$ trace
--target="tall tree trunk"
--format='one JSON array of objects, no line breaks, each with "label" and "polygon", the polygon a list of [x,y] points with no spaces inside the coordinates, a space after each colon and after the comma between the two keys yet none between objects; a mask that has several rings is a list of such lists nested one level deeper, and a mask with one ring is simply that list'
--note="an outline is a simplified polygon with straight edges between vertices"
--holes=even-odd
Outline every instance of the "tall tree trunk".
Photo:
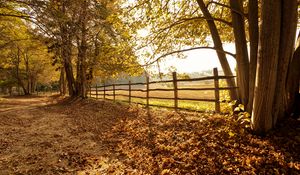
[{"label": "tall tree trunk", "polygon": [[33,94],[35,90],[36,78],[32,76],[31,75],[31,79],[30,83],[31,81],[30,90],[31,94]]},{"label": "tall tree trunk", "polygon": [[[63,54],[65,59],[64,60],[64,65],[66,74],[66,78],[68,86],[69,95],[72,96],[76,96],[77,94],[75,86],[75,80],[74,78],[72,65],[71,61],[71,57],[70,55],[66,55],[69,53],[64,53],[66,54]],[[70,51],[71,50],[67,49],[68,50]]]},{"label": "tall tree trunk", "polygon": [[25,93],[27,95],[31,94],[30,93],[30,88],[31,84],[30,79],[30,73],[29,62],[29,58],[26,52],[28,51],[25,51],[24,56],[25,68],[27,83],[27,89]]},{"label": "tall tree trunk", "polygon": [[63,53],[62,52],[62,57],[64,61],[64,65],[66,76],[66,77],[68,84],[69,95],[71,96],[75,96],[77,95],[75,87],[75,80],[74,78],[72,65],[71,58],[71,42],[69,41],[65,41],[67,42],[62,42],[65,43],[62,47]]},{"label": "tall tree trunk", "polygon": [[252,127],[255,132],[261,134],[266,132],[275,126],[278,119],[282,118],[288,110],[289,106],[293,106],[296,101],[292,102],[289,100],[296,97],[297,93],[285,93],[294,88],[289,85],[290,81],[296,81],[297,86],[299,87],[299,78],[292,78],[300,71],[293,72],[294,63],[300,68],[298,63],[293,62],[295,59],[299,61],[299,58],[295,58],[297,54],[297,49],[293,58],[292,56],[293,52],[297,21],[297,0],[291,0],[287,1],[283,0],[279,1],[267,0],[262,1],[262,24],[260,38],[260,43],[258,61],[257,76],[252,117]]},{"label": "tall tree trunk", "polygon": [[255,81],[257,64],[257,60],[258,44],[259,36],[258,17],[258,0],[249,0],[248,5],[249,11],[248,9],[249,21],[249,28],[250,48],[250,57],[249,76],[249,98],[247,107],[247,111],[250,113],[252,113],[253,100],[254,95]]},{"label": "tall tree trunk", "polygon": [[[60,28],[62,44],[62,57],[63,59],[66,76],[66,77],[68,84],[69,95],[72,96],[77,96],[77,93],[75,85],[75,81],[73,73],[72,63],[71,59],[72,49],[72,34],[69,28],[71,27],[69,26],[68,28],[68,23],[66,22],[64,22],[61,26]],[[62,11],[66,16],[66,8],[64,2],[62,5]]]},{"label": "tall tree trunk", "polygon": [[65,95],[66,93],[66,87],[65,76],[65,72],[64,67],[61,68],[60,79],[60,95]]},{"label": "tall tree trunk", "polygon": [[78,37],[78,53],[77,78],[77,82],[78,88],[77,90],[79,95],[83,98],[87,97],[86,96],[86,88],[87,84],[86,77],[86,67],[87,47],[87,28],[86,24],[88,19],[87,18],[87,12],[88,4],[86,0],[84,0],[82,4],[82,7],[79,21],[80,23],[80,29],[81,35],[80,40]]},{"label": "tall tree trunk", "polygon": [[[18,82],[18,87],[21,86],[22,90],[23,88],[24,95],[28,95],[30,93],[28,93],[24,84],[20,76],[19,70],[20,60],[21,62],[20,53],[21,55],[20,50],[21,49],[17,48],[17,55],[16,66],[15,64],[16,68],[16,78]],[[20,95],[19,87],[18,90],[18,94]]]},{"label": "tall tree trunk", "polygon": [[240,13],[244,13],[243,12],[242,0],[230,0],[230,5],[233,10],[231,10],[233,29],[235,40],[236,56],[237,66],[238,78],[239,96],[242,104],[247,105],[248,101],[249,89],[249,61],[248,54],[246,36],[245,31],[244,16]]},{"label": "tall tree trunk", "polygon": [[[214,21],[209,19],[212,19],[212,17],[205,4],[203,0],[197,0],[197,2],[205,18],[207,23],[213,40],[214,46],[216,48],[218,57],[223,70],[225,75],[229,76],[233,75],[230,67],[225,54],[225,53],[221,51],[224,51],[219,33],[216,26]],[[234,79],[226,79],[228,86],[233,87],[237,86]],[[231,99],[238,99],[238,96],[236,90],[232,90],[231,89],[230,94]]]},{"label": "tall tree trunk", "polygon": [[273,114],[274,118],[274,125],[278,119],[282,119],[286,114],[287,104],[286,87],[286,83],[288,70],[293,53],[294,49],[295,38],[297,25],[297,0],[282,0],[282,9],[281,26],[279,52],[278,68],[278,72],[276,84],[274,106]]},{"label": "tall tree trunk", "polygon": [[256,80],[256,85],[255,89],[253,110],[252,115],[251,122],[251,126],[254,132],[258,134],[263,134],[270,130],[274,126],[272,112],[273,114],[273,105],[275,93],[277,77],[278,58],[280,37],[281,17],[281,2],[272,0],[263,0],[262,3],[262,22],[260,34],[260,44],[259,50]]},{"label": "tall tree trunk", "polygon": [[[300,105],[300,98],[299,100],[300,94],[299,95],[300,71],[300,34],[299,34],[297,39],[296,48],[293,55],[289,68],[288,72],[288,76],[286,86],[287,109],[287,113],[290,114],[294,114],[298,112],[298,116],[299,114],[300,108],[299,103]],[[295,97],[299,96],[298,97],[298,98]]]},{"label": "tall tree trunk", "polygon": [[[253,131],[261,135],[274,127],[275,127],[278,117],[284,117],[286,99],[285,88],[288,79],[287,74],[293,50],[297,19],[297,0],[282,1],[264,0],[262,3],[262,23],[260,37],[258,61],[253,109],[251,122]],[[288,75],[292,76],[293,74]]]}]

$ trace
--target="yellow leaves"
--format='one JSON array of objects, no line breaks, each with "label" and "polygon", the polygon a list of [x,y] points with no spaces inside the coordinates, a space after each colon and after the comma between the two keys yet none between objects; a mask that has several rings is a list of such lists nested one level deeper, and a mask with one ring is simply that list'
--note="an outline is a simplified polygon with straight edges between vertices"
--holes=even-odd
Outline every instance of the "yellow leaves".
[{"label": "yellow leaves", "polygon": [[244,105],[243,104],[239,104],[234,110],[235,112],[244,111],[245,109],[244,110]]},{"label": "yellow leaves", "polygon": [[228,134],[230,138],[235,136],[235,135],[232,131],[228,131]]},{"label": "yellow leaves", "polygon": [[171,175],[172,174],[170,169],[164,169],[161,173],[161,175]]}]

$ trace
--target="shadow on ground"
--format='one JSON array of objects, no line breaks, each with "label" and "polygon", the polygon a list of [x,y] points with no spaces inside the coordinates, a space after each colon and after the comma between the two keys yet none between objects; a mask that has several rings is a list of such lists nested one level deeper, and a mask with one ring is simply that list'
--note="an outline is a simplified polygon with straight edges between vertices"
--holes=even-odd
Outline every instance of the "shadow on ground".
[{"label": "shadow on ground", "polygon": [[[290,119],[275,131],[263,138],[250,134],[248,130],[238,124],[233,117],[211,114],[187,113],[177,113],[165,110],[152,110],[148,111],[137,106],[131,106],[104,101],[73,99],[59,99],[49,97],[45,106],[38,106],[34,109],[22,109],[19,114],[26,114],[22,117],[11,114],[12,112],[0,113],[1,119],[9,117],[24,120],[23,124],[10,124],[9,121],[0,123],[1,141],[5,144],[0,145],[0,173],[5,167],[7,174],[17,172],[21,174],[75,174],[163,174],[300,174],[300,153],[299,133],[300,125],[298,120]],[[28,153],[19,150],[39,150]],[[25,165],[19,165],[21,161]]]}]

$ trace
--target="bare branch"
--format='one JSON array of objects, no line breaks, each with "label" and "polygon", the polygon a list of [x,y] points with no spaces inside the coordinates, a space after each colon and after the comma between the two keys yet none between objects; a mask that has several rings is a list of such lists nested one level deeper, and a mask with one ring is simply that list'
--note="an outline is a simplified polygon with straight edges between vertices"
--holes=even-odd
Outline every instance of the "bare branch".
[{"label": "bare branch", "polygon": [[209,5],[214,4],[227,8],[235,12],[236,13],[237,13],[247,18],[247,14],[246,14],[242,12],[232,8],[228,5],[221,3],[213,1],[211,1],[206,5],[207,9]]},{"label": "bare branch", "polygon": [[199,17],[183,18],[182,18],[166,27],[161,29],[157,30],[156,37],[149,42],[143,46],[139,47],[137,50],[141,49],[148,46],[151,43],[157,38],[157,36],[165,30],[168,30],[177,25],[183,24],[184,23],[188,21],[197,20],[203,20],[201,19],[209,20],[213,20],[221,22],[228,25],[228,26],[232,27],[232,26],[231,22],[229,22],[223,19],[219,18],[214,18],[208,19],[202,16],[197,16]]},{"label": "bare branch", "polygon": [[31,16],[27,15],[10,14],[8,14],[0,13],[0,16],[9,17],[14,17],[23,19],[27,21],[31,22],[37,26],[47,35],[51,37],[52,37],[54,36],[50,34],[41,26],[42,25],[34,20],[38,20],[37,19]]},{"label": "bare branch", "polygon": [[175,22],[170,25],[169,26],[162,29],[157,30],[160,31],[162,31],[180,24],[184,23],[188,21],[199,20],[206,19],[204,20],[209,20],[218,21],[223,23],[231,27],[232,27],[232,26],[231,22],[229,22],[223,19],[219,18],[206,18],[203,16],[197,16],[199,17],[183,18],[182,18]]},{"label": "bare branch", "polygon": [[30,18],[30,16],[26,15],[20,15],[12,14],[8,14],[0,13],[0,16],[11,17],[25,18]]},{"label": "bare branch", "polygon": [[216,49],[215,47],[203,46],[201,47],[196,47],[185,49],[174,51],[164,54],[160,56],[154,60],[150,62],[150,61],[144,65],[141,66],[147,66],[153,64],[157,62],[161,59],[165,57],[173,54],[185,52],[194,50],[203,49],[210,49],[218,51],[216,52],[221,52],[229,55],[233,57],[234,59],[236,55],[230,52],[222,50]]}]

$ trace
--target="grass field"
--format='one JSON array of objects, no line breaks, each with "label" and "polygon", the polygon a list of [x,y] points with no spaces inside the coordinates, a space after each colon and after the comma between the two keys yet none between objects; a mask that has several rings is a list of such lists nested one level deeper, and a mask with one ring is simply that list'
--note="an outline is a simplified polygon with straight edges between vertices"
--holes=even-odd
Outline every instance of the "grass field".
[{"label": "grass field", "polygon": [[[178,100],[178,108],[185,108],[189,110],[206,111],[215,111],[215,102],[192,101],[188,100]],[[174,98],[174,91],[150,91],[149,95],[150,99],[149,101],[150,105],[156,105],[168,107],[174,107],[174,100],[152,99],[150,98],[153,97]],[[178,90],[178,97],[181,98],[206,99],[215,99],[215,95],[213,90],[198,91],[194,90]],[[178,84],[178,88],[214,88],[213,81],[202,81],[202,82]],[[150,89],[158,88],[171,89],[173,88],[172,84],[168,83],[150,84]],[[116,90],[115,94],[129,95],[128,86],[116,86],[115,89],[125,89],[123,90]],[[112,87],[106,87],[106,94],[108,94],[105,98],[113,100],[113,94]],[[220,93],[220,101],[228,99],[228,91],[223,89]],[[130,96],[146,97],[146,92],[132,91]],[[134,103],[139,103],[146,104],[146,99],[132,98],[130,100]],[[128,101],[129,99],[128,97],[120,96],[116,95],[116,101]],[[221,111],[225,113],[228,109],[228,105],[221,103]],[[102,98],[104,97],[103,92],[103,88],[98,88],[98,98]],[[135,89],[141,89],[146,90],[146,86],[137,85],[130,88]],[[225,87],[226,83],[221,82],[220,85],[221,87]],[[96,94],[95,88],[92,88],[93,94]],[[92,97],[96,98],[96,95],[92,95]]]}]

